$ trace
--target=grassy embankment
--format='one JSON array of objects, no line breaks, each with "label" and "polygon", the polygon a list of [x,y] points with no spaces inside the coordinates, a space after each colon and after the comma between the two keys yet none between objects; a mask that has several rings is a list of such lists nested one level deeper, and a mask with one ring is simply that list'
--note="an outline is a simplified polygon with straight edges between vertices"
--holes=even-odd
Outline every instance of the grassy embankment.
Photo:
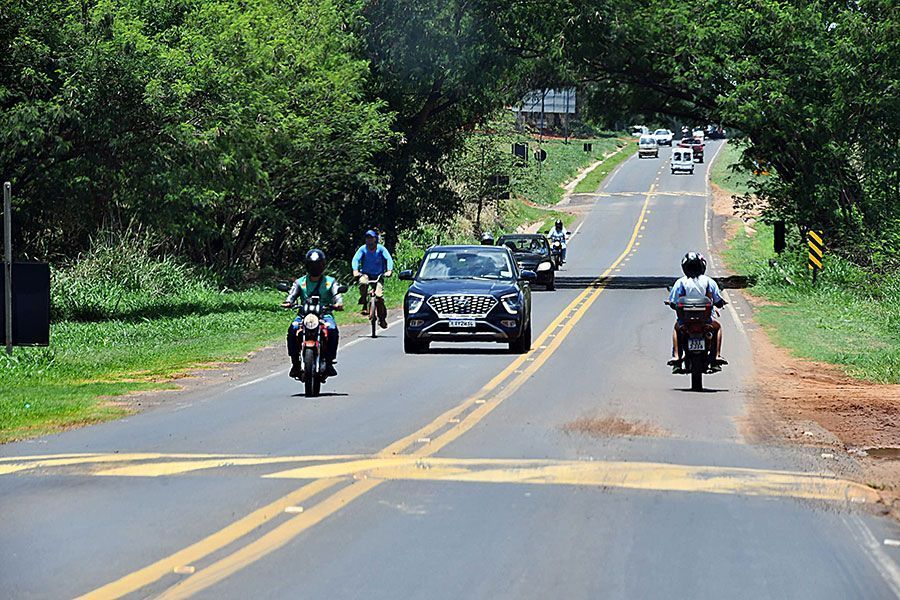
[{"label": "grassy embankment", "polygon": [[[773,228],[763,223],[754,222],[751,233],[740,227],[725,253],[726,262],[733,271],[750,275],[753,282],[750,293],[767,301],[755,309],[755,316],[776,342],[799,356],[836,365],[853,377],[884,383],[900,383],[900,274],[873,274],[833,254],[826,254],[825,267],[814,286],[806,266],[806,252],[797,233],[782,256],[776,256],[773,250]],[[731,194],[747,193],[747,175],[730,171],[727,167],[736,161],[738,152],[730,144],[721,153],[712,171],[711,180]],[[778,266],[770,266],[769,260],[774,258]]]},{"label": "grassy embankment", "polygon": [[[546,140],[542,146],[547,152],[547,159],[540,165],[534,159],[529,159],[530,173],[521,196],[507,203],[503,221],[507,230],[512,231],[517,227],[542,221],[539,231],[547,231],[557,219],[562,219],[567,227],[577,218],[574,214],[553,208],[563,197],[565,192],[562,185],[574,179],[581,170],[602,159],[605,154],[618,150],[632,141],[617,134],[609,133],[601,137],[590,139],[572,139],[568,145],[558,139]],[[575,193],[594,192],[604,177],[632,153],[631,144],[623,151],[609,157],[576,186]],[[592,152],[583,152],[583,142],[592,142]],[[529,138],[528,142],[534,147],[534,140]]]}]

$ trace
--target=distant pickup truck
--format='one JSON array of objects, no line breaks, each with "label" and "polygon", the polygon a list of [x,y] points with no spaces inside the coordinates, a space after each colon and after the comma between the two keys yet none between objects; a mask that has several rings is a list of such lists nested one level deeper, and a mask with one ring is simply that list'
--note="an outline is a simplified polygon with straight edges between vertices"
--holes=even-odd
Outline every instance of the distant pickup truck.
[{"label": "distant pickup truck", "polygon": [[678,147],[692,149],[693,157],[696,162],[703,163],[704,161],[704,144],[698,139],[690,137],[684,137],[678,145]]}]

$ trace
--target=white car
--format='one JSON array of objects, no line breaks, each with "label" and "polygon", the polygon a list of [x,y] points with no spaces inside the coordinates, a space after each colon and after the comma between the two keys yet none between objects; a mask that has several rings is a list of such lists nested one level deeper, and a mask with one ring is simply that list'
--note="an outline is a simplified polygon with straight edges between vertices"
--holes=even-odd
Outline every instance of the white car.
[{"label": "white car", "polygon": [[694,158],[692,148],[685,148],[677,147],[673,149],[670,162],[671,174],[675,174],[677,172],[686,172],[692,174],[694,173]]},{"label": "white car", "polygon": [[699,140],[702,144],[704,142],[705,138],[705,132],[703,128],[695,128],[692,133],[692,137]]},{"label": "white car", "polygon": [[674,136],[673,132],[667,129],[658,129],[651,135],[656,141],[658,145],[666,145],[671,146],[673,141]]},{"label": "white car", "polygon": [[659,153],[658,145],[654,137],[646,135],[639,139],[638,146],[638,152],[639,158],[643,158],[646,156],[651,156],[658,159]]}]

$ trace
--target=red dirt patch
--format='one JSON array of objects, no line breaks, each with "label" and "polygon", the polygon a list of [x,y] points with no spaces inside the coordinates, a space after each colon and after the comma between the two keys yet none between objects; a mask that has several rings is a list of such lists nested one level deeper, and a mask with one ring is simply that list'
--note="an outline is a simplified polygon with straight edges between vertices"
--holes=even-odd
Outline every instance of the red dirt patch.
[{"label": "red dirt patch", "polygon": [[667,435],[666,431],[647,422],[641,421],[629,421],[615,417],[582,417],[562,426],[562,430],[568,434],[581,434],[593,437],[628,436],[659,437]]},{"label": "red dirt patch", "polygon": [[869,448],[900,447],[900,385],[883,385],[849,378],[832,365],[796,358],[784,349],[774,345],[763,330],[755,330],[751,334],[757,385],[761,392],[749,406],[742,429],[748,440],[776,443],[785,441],[796,444],[831,448],[843,457],[852,456],[859,469],[842,468],[843,461],[835,461],[835,470],[844,472],[840,474],[881,490],[885,504],[891,508],[895,517],[900,518],[900,460],[867,456],[859,450]]}]

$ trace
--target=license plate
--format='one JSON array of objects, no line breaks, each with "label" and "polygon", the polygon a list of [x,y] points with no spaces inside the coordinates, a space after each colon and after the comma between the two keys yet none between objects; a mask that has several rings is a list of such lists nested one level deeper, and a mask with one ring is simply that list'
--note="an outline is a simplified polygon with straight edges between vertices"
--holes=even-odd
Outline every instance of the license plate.
[{"label": "license plate", "polygon": [[468,319],[451,319],[449,322],[449,326],[452,328],[476,328],[476,321]]},{"label": "license plate", "polygon": [[688,351],[704,351],[705,347],[704,338],[689,338],[688,343]]}]

